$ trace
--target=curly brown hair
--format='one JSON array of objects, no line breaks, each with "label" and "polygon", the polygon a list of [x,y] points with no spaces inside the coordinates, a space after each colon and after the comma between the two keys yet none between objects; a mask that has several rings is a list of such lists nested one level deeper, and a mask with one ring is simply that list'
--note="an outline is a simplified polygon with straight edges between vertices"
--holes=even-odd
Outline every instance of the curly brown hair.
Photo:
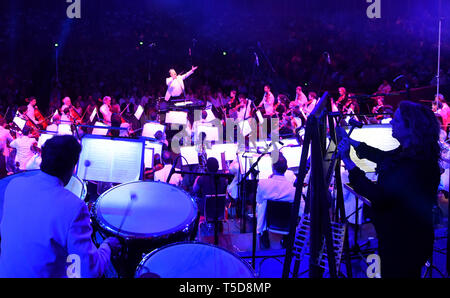
[{"label": "curly brown hair", "polygon": [[434,113],[429,108],[419,104],[408,101],[402,101],[399,106],[400,113],[405,124],[412,131],[410,142],[411,140],[410,152],[415,157],[421,159],[428,159],[434,161],[439,161],[441,154],[441,147],[439,143],[440,129],[439,123]]}]

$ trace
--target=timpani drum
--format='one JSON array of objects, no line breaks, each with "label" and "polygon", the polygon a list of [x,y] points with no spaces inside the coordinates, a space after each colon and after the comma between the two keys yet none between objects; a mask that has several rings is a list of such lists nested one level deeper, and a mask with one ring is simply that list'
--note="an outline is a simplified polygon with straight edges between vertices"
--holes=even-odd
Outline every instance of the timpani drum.
[{"label": "timpani drum", "polygon": [[142,258],[142,254],[169,243],[189,240],[192,235],[198,216],[197,206],[193,199],[184,191],[172,185],[160,182],[142,181],[121,184],[108,190],[99,197],[92,208],[92,217],[99,230],[108,236],[113,236],[123,240],[125,244],[127,265],[132,267],[133,273],[128,270],[126,274],[132,276],[138,263]]},{"label": "timpani drum", "polygon": [[209,244],[196,242],[186,242],[170,244],[155,250],[145,256],[136,269],[135,278],[153,277],[170,278],[255,278],[256,276],[252,267],[245,261],[235,254],[217,246]]}]

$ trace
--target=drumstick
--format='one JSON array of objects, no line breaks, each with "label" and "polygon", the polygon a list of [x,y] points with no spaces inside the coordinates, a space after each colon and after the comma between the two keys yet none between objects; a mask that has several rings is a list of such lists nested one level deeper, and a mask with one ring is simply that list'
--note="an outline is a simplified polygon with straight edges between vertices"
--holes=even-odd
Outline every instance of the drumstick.
[{"label": "drumstick", "polygon": [[122,230],[122,228],[126,218],[128,217],[129,211],[130,213],[132,203],[136,200],[137,200],[137,196],[136,193],[132,192],[131,194],[130,192],[130,200],[128,204],[127,208],[122,219],[121,223],[119,227],[118,234],[120,234]]}]

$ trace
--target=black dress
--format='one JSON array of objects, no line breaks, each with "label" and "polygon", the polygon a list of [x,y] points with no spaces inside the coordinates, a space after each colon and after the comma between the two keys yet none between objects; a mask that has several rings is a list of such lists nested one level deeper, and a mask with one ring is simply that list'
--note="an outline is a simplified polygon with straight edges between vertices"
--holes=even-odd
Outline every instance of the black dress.
[{"label": "black dress", "polygon": [[386,152],[369,146],[364,143],[360,143],[356,150],[358,157],[367,159],[377,163],[378,178],[376,184],[369,180],[363,171],[356,167],[349,172],[349,181],[357,192],[372,201],[373,221],[377,234],[381,264],[381,274],[383,278],[396,277],[420,277],[422,267],[432,254],[434,237],[432,208],[436,203],[438,186],[440,179],[440,171],[438,162],[415,157],[401,147],[391,151]]}]

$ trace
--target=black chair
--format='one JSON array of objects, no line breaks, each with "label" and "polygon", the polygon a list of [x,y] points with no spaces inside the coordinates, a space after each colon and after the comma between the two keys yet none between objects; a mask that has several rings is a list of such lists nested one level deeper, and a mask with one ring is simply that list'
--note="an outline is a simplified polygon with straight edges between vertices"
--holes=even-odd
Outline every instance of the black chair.
[{"label": "black chair", "polygon": [[225,205],[226,195],[224,194],[219,194],[217,199],[215,195],[206,195],[205,197],[204,208],[204,213],[205,221],[207,222],[211,222],[215,221],[213,220],[224,221],[225,217]]},{"label": "black chair", "polygon": [[285,235],[289,235],[290,218],[291,210],[293,206],[293,202],[273,200],[267,200],[266,213],[266,222],[267,228],[270,232]]}]

